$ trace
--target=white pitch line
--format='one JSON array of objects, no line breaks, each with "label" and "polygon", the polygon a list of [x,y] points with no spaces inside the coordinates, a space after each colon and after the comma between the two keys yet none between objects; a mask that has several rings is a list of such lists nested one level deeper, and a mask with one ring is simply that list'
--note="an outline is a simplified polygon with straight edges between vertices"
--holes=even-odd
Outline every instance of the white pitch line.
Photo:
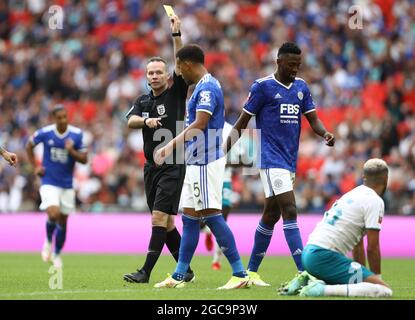
[{"label": "white pitch line", "polygon": [[[1,293],[0,297],[14,297],[31,296],[54,295],[77,294],[102,293],[121,293],[134,292],[138,293],[147,292],[161,292],[165,290],[161,288],[155,288],[141,289],[125,289],[103,290],[53,290],[41,292],[24,292],[7,294]],[[184,288],[180,289],[175,289],[181,292],[201,292],[206,291],[219,292],[221,291],[214,288],[194,289],[196,288]],[[397,287],[396,289],[402,290],[409,289],[413,290],[413,287]]]},{"label": "white pitch line", "polygon": [[[51,295],[61,294],[60,295],[69,294],[73,294],[96,293],[115,293],[134,292],[138,293],[145,292],[160,292],[165,289],[153,288],[155,289],[127,289],[105,290],[54,290],[42,292],[29,292],[25,293],[25,292],[6,294],[0,294],[0,297],[27,296]],[[187,292],[210,291],[219,291],[216,289],[211,289],[207,288],[203,289],[198,289],[184,288],[183,292]]]}]

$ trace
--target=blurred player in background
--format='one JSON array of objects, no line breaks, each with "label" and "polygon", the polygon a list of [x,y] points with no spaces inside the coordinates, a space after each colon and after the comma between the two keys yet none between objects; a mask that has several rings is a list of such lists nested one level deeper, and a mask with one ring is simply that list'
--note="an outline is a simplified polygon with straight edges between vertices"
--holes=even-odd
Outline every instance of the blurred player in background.
[{"label": "blurred player in background", "polygon": [[[60,268],[64,266],[60,254],[66,240],[67,224],[68,215],[75,211],[75,191],[73,187],[73,174],[76,161],[86,165],[88,156],[86,147],[83,142],[83,133],[81,129],[68,124],[67,113],[62,105],[57,105],[52,112],[56,124],[47,126],[36,131],[27,143],[26,151],[35,174],[41,177],[41,184],[40,191],[41,201],[40,210],[46,210],[48,217],[46,225],[46,237],[41,254],[43,261],[47,262],[52,261],[55,267]],[[37,165],[33,149],[36,145],[41,143],[43,146],[43,158],[41,166]],[[52,255],[52,242],[55,229],[55,248]]]},{"label": "blurred player in background", "polygon": [[4,149],[4,148],[0,146],[0,154],[4,159],[5,160],[12,166],[16,166],[18,159],[16,154],[8,151]]},{"label": "blurred player in background", "polygon": [[[153,158],[154,150],[160,142],[155,138],[161,130],[168,130],[172,138],[176,136],[177,123],[184,120],[185,114],[188,86],[182,78],[176,64],[173,76],[173,84],[169,87],[168,81],[169,75],[166,62],[162,58],[154,57],[148,61],[146,73],[148,82],[151,88],[151,92],[140,96],[127,114],[129,128],[138,129],[143,129],[144,151],[146,162],[144,169],[145,190],[148,206],[151,212],[152,230],[148,251],[144,265],[135,272],[126,274],[123,277],[125,281],[135,283],[148,283],[153,269],[158,260],[165,243],[176,261],[178,260],[181,237],[175,225],[175,215],[177,214],[181,191],[185,174],[185,167],[184,160],[173,155],[174,163],[156,166]],[[172,34],[174,46],[174,55],[183,46],[181,38],[179,18],[175,15],[170,17]],[[185,281],[191,281],[195,278],[190,267],[185,277]]]},{"label": "blurred player in background", "polygon": [[[285,286],[280,289],[280,294],[294,295],[298,293],[302,296],[315,296],[388,297],[392,295],[392,291],[382,279],[381,274],[381,255],[379,243],[379,235],[384,212],[384,202],[382,198],[387,186],[388,178],[388,166],[382,159],[370,159],[363,165],[363,185],[358,186],[341,197],[324,215],[323,220],[319,223],[311,234],[302,255],[303,265],[306,271],[298,275]],[[366,261],[363,239],[367,234],[367,254],[370,270],[365,267]],[[353,260],[346,256],[349,251],[353,252]]]},{"label": "blurred player in background", "polygon": [[241,130],[246,128],[252,116],[256,116],[256,127],[261,130],[261,140],[258,158],[258,165],[266,199],[262,217],[256,230],[254,245],[248,266],[248,271],[252,284],[260,286],[270,286],[262,280],[257,272],[266,252],[271,240],[274,227],[282,215],[284,235],[298,270],[302,271],[301,255],[303,247],[301,237],[297,223],[297,209],[293,189],[293,185],[295,176],[301,126],[301,115],[304,114],[314,132],[325,139],[327,146],[333,146],[335,142],[334,135],[326,130],[323,124],[318,118],[310,92],[304,80],[296,77],[301,64],[301,50],[295,43],[284,43],[278,50],[277,64],[278,68],[275,73],[255,81],[251,88],[247,101],[239,118],[234,126],[235,131],[229,136],[225,145],[225,152],[229,151],[235,141],[234,136],[239,137]]},{"label": "blurred player in background", "polygon": [[157,283],[154,287],[179,288],[184,286],[184,277],[196,249],[199,239],[200,227],[199,223],[202,218],[212,231],[232,267],[233,275],[228,283],[217,289],[234,289],[247,287],[249,280],[237,250],[234,237],[222,215],[222,199],[223,177],[226,161],[222,149],[222,132],[224,124],[224,98],[220,84],[206,69],[204,65],[204,53],[201,48],[196,45],[185,45],[176,55],[179,68],[183,77],[187,84],[197,84],[187,106],[186,129],[178,136],[156,152],[155,162],[161,165],[174,149],[182,146],[186,142],[186,174],[181,197],[183,208],[183,234],[180,246],[179,261],[173,275],[167,277],[164,281]]}]

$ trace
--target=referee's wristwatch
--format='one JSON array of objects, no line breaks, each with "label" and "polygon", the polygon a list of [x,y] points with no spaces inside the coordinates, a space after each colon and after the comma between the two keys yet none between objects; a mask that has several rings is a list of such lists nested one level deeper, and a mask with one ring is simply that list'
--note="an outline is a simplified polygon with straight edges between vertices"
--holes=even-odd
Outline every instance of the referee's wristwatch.
[{"label": "referee's wristwatch", "polygon": [[180,37],[181,35],[180,29],[178,32],[174,33],[172,33],[172,37]]},{"label": "referee's wristwatch", "polygon": [[147,126],[146,121],[150,118],[145,118],[144,121],[144,126],[147,127],[148,127],[148,124]]}]

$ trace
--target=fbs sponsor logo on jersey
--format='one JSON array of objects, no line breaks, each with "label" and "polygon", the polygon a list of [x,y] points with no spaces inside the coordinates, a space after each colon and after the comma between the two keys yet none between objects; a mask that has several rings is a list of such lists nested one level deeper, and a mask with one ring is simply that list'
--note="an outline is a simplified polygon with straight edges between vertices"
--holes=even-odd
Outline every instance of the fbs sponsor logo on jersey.
[{"label": "fbs sponsor logo on jersey", "polygon": [[280,118],[283,119],[293,119],[298,120],[300,110],[300,106],[297,104],[291,104],[284,103],[280,104]]},{"label": "fbs sponsor logo on jersey", "polygon": [[301,107],[297,104],[288,104],[284,103],[280,105],[280,110],[281,114],[288,115],[298,115],[300,108]]},{"label": "fbs sponsor logo on jersey", "polygon": [[156,107],[156,108],[159,115],[164,115],[166,111],[165,109],[165,105],[163,104],[159,105]]}]

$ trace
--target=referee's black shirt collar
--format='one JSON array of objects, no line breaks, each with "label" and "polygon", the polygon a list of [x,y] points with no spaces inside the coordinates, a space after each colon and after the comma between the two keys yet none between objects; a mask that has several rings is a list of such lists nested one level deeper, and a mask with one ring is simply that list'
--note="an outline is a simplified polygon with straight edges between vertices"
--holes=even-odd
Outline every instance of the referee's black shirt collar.
[{"label": "referee's black shirt collar", "polygon": [[152,90],[150,90],[150,97],[154,100],[155,100],[161,97],[167,93],[169,89],[169,87],[167,87],[162,93],[156,96],[154,96],[154,94]]}]

